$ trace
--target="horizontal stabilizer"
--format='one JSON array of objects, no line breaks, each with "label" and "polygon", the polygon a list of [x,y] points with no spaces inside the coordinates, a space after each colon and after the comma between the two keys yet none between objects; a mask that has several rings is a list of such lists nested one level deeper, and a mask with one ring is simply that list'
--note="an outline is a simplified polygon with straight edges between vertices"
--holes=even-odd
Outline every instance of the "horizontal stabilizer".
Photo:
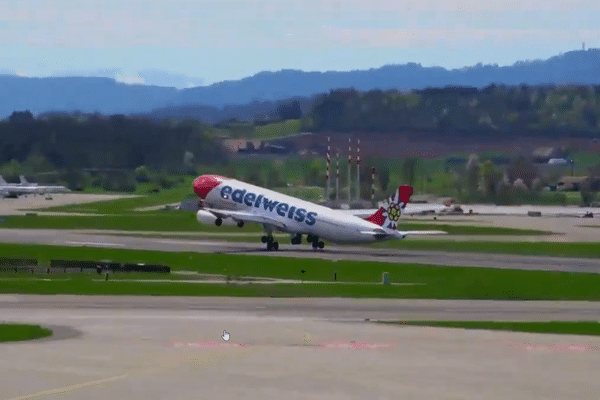
[{"label": "horizontal stabilizer", "polygon": [[398,234],[400,234],[404,236],[409,235],[444,235],[448,233],[444,231],[404,231],[402,232],[398,231]]}]

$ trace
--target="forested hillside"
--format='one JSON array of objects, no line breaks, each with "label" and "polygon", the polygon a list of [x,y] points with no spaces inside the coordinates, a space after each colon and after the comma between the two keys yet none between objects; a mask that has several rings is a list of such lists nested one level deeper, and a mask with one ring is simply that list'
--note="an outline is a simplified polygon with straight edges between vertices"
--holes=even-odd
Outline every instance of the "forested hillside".
[{"label": "forested hillside", "polygon": [[375,90],[362,93],[353,89],[333,91],[320,97],[311,111],[303,119],[302,130],[316,132],[324,131],[343,132],[398,132],[417,131],[448,138],[451,133],[492,139],[527,136],[534,136],[550,138],[575,136],[586,137],[600,137],[600,86],[501,86],[491,85],[482,89],[463,87],[449,87],[437,89],[428,89],[404,93],[394,90],[387,91]]}]

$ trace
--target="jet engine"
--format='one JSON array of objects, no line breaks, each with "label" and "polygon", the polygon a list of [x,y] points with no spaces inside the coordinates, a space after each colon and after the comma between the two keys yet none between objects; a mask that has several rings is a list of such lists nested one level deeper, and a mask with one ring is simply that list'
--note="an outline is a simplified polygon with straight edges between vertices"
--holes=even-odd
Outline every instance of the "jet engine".
[{"label": "jet engine", "polygon": [[[203,224],[212,225],[216,225],[217,217],[210,212],[203,210],[199,210],[197,213],[197,219],[199,223]],[[223,222],[219,225],[224,225],[228,226],[237,225],[237,222],[229,218],[220,220]]]}]

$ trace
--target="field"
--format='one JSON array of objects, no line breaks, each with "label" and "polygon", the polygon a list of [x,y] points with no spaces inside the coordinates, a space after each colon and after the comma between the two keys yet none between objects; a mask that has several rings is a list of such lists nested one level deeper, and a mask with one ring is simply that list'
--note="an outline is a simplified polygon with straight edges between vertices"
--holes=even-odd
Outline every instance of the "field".
[{"label": "field", "polygon": [[283,122],[277,123],[272,123],[261,126],[255,126],[253,138],[258,139],[272,139],[284,137],[292,135],[300,132],[301,124],[301,119],[293,119],[291,120],[287,120]]},{"label": "field", "polygon": [[[497,321],[414,321],[408,320],[406,321],[391,322],[381,321],[380,323],[404,326],[420,326],[439,327],[463,329],[474,329],[493,330],[542,333],[589,335],[600,336],[600,323],[597,321],[560,321],[538,322]],[[567,350],[566,346],[561,346],[555,350],[559,350],[563,347],[565,348],[561,350]]]},{"label": "field", "polygon": [[[172,278],[164,274],[112,274],[107,282],[102,275],[81,273],[57,273],[40,275],[8,272],[0,273],[0,293],[75,294],[134,294],[206,296],[312,297],[347,297],[447,299],[525,300],[600,300],[600,274],[515,270],[411,264],[391,264],[351,261],[334,261],[314,259],[283,259],[264,256],[249,257],[240,255],[204,254],[189,252],[180,253],[115,249],[80,248],[34,245],[15,245],[1,244],[0,251],[12,257],[37,257],[42,265],[53,258],[153,263],[169,265],[175,275],[179,270],[216,276],[230,276],[232,283],[200,283],[202,277],[186,275],[187,279]],[[298,281],[294,283],[253,283],[237,281],[243,277],[267,278]],[[392,285],[381,285],[382,272],[388,272]]]},{"label": "field", "polygon": [[132,198],[125,198],[108,201],[101,201],[83,204],[76,204],[52,207],[44,208],[44,211],[57,212],[85,213],[106,214],[120,214],[133,212],[135,209],[147,207],[158,206],[166,204],[179,203],[187,197],[192,195],[192,183],[195,178],[189,177],[185,177],[185,182],[178,186],[170,189],[164,189],[157,193],[149,195]]},{"label": "field", "polygon": [[51,336],[53,332],[49,329],[41,327],[37,325],[18,324],[0,323],[0,342],[5,342],[22,341],[36,339]]}]

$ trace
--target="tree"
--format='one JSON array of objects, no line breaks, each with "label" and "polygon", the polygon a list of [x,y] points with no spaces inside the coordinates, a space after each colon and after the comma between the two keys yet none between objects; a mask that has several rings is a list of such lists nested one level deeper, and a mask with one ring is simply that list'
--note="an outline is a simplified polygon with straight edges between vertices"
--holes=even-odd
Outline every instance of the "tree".
[{"label": "tree", "polygon": [[268,167],[267,176],[267,185],[272,188],[284,186],[286,184],[282,178],[282,174],[284,170],[284,164],[281,160],[277,160],[273,165]]},{"label": "tree", "polygon": [[416,179],[416,173],[418,164],[420,159],[417,157],[410,157],[405,159],[402,165],[402,169],[403,177],[405,181],[409,186],[413,186]]},{"label": "tree", "polygon": [[474,195],[477,191],[479,186],[480,172],[480,168],[478,156],[476,154],[472,154],[469,159],[466,166],[466,171],[467,175],[466,178],[467,190],[470,195]]},{"label": "tree", "polygon": [[145,166],[140,166],[135,169],[135,180],[138,182],[149,182],[150,180],[150,170]]},{"label": "tree", "polygon": [[279,105],[277,108],[277,113],[278,117],[282,120],[294,119],[298,119],[302,118],[302,112],[298,100],[294,100],[292,103]]},{"label": "tree", "polygon": [[532,181],[539,175],[537,170],[531,161],[522,156],[519,156],[511,163],[507,169],[508,178],[511,184],[517,179],[521,179],[529,190],[532,186]]},{"label": "tree", "polygon": [[35,152],[30,153],[26,160],[24,164],[24,168],[31,170],[32,173],[37,173],[54,171],[54,167],[47,159],[44,155],[39,152],[35,151]]},{"label": "tree", "polygon": [[502,172],[497,170],[494,166],[492,162],[488,160],[481,165],[481,174],[483,181],[483,185],[484,195],[489,199],[493,199],[496,195],[497,187],[503,176]]},{"label": "tree", "polygon": [[376,175],[378,179],[381,190],[385,193],[387,193],[389,185],[390,179],[390,172],[389,167],[385,164],[381,164],[377,170],[376,168]]}]

